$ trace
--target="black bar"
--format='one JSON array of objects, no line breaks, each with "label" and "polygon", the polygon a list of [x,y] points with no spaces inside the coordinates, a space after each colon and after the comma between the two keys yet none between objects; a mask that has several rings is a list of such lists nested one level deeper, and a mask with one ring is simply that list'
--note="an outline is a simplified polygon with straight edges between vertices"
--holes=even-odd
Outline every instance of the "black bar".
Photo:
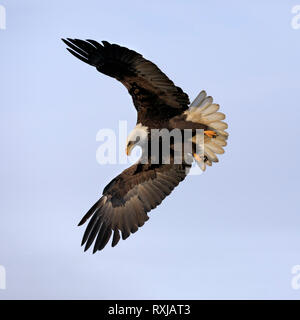
[{"label": "black bar", "polygon": [[196,317],[202,317],[206,314],[212,317],[216,316],[223,317],[226,315],[232,315],[237,316],[243,319],[250,316],[257,317],[263,312],[269,315],[276,314],[280,311],[284,311],[286,315],[290,311],[298,311],[300,306],[299,301],[277,300],[214,300],[98,300],[6,300],[1,300],[0,307],[2,312],[7,311],[11,316],[15,312],[24,312],[29,311],[32,315],[32,310],[38,310],[49,317],[55,317],[55,319],[63,314],[67,316],[73,315],[83,317],[92,317],[98,319],[153,319],[190,319]]}]

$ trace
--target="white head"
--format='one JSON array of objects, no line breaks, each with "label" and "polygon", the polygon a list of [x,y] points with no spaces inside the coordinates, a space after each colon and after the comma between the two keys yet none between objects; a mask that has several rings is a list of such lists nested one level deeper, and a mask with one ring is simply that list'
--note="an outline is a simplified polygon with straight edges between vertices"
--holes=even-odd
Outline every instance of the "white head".
[{"label": "white head", "polygon": [[138,145],[142,147],[143,148],[146,144],[148,141],[148,128],[140,123],[136,125],[136,126],[130,133],[127,138],[126,154],[129,155],[134,147]]}]

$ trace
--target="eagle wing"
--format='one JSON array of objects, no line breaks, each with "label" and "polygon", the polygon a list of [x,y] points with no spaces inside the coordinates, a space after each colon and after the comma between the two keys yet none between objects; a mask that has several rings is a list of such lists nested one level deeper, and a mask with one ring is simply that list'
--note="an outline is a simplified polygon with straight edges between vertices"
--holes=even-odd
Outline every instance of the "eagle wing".
[{"label": "eagle wing", "polygon": [[189,171],[190,165],[186,164],[164,164],[160,165],[146,164],[142,164],[139,162],[125,170],[115,178],[104,188],[102,197],[95,203],[79,223],[80,226],[90,219],[85,231],[82,241],[82,245],[85,245],[85,252],[95,240],[93,253],[104,248],[108,242],[113,232],[112,246],[114,247],[120,240],[120,232],[124,241],[130,234],[136,232],[149,218],[147,213],[161,203],[164,198],[169,195],[176,186],[185,178]]},{"label": "eagle wing", "polygon": [[[150,61],[145,59],[142,55],[134,51],[116,44],[111,44],[104,40],[101,44],[93,40],[89,40],[69,39],[62,39],[68,46],[67,50],[81,60],[95,67],[102,73],[115,78],[121,82],[128,90],[138,113],[138,122],[142,123],[147,113],[152,118],[163,118],[168,119],[181,113],[188,108],[189,102],[188,95],[180,88],[175,85],[155,64]],[[143,110],[147,112],[139,112]]]}]

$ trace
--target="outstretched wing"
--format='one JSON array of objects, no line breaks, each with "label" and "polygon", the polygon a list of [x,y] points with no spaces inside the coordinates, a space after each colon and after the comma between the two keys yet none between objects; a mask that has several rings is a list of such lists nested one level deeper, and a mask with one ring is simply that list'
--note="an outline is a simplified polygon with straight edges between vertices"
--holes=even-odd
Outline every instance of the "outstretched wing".
[{"label": "outstretched wing", "polygon": [[121,82],[128,90],[133,100],[133,102],[138,112],[145,111],[138,115],[142,118],[137,121],[143,123],[143,114],[153,117],[162,117],[162,112],[164,117],[171,117],[181,113],[188,108],[189,103],[189,99],[187,94],[183,92],[181,88],[177,87],[157,66],[150,61],[145,59],[142,55],[134,51],[116,44],[111,44],[105,41],[101,44],[93,40],[89,40],[85,41],[77,39],[61,39],[69,46],[68,51],[81,60],[95,67],[102,73],[115,78]]},{"label": "outstretched wing", "polygon": [[164,198],[169,195],[174,188],[186,177],[190,166],[183,164],[172,164],[154,165],[137,163],[125,170],[108,184],[103,191],[102,197],[92,207],[83,218],[79,224],[80,226],[90,219],[84,234],[81,245],[85,245],[85,252],[95,240],[93,253],[104,248],[108,242],[113,232],[112,246],[114,247],[120,240],[120,231],[124,241],[130,234],[136,232],[149,218],[147,213],[161,203]]}]

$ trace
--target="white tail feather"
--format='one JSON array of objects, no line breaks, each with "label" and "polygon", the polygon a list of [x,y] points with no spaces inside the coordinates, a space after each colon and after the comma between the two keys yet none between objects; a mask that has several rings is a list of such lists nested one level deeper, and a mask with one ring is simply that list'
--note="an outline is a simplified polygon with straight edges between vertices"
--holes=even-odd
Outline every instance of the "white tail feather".
[{"label": "white tail feather", "polygon": [[[189,109],[185,111],[186,119],[188,121],[201,124],[208,126],[208,130],[212,130],[218,135],[212,138],[207,136],[204,137],[204,157],[197,155],[195,159],[201,170],[205,171],[206,165],[211,166],[213,162],[219,162],[218,158],[216,154],[224,154],[224,148],[227,144],[228,133],[224,130],[228,128],[228,124],[221,120],[225,120],[225,114],[218,111],[220,107],[218,104],[213,103],[213,98],[207,95],[205,91],[201,91],[192,103]],[[196,142],[196,137],[194,137],[192,141]],[[201,145],[197,147],[201,149]]]},{"label": "white tail feather", "polygon": [[206,97],[206,93],[205,91],[201,91],[192,103],[191,102],[190,108],[194,107],[195,105],[196,107],[200,105],[205,98]]}]

